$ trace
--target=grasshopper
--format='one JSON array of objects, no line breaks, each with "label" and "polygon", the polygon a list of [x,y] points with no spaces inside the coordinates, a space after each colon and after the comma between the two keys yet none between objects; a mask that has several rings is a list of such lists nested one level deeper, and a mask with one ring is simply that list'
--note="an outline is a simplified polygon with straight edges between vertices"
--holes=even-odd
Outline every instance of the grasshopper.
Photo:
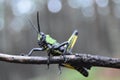
[{"label": "grasshopper", "polygon": [[[31,50],[27,55],[27,56],[31,56],[34,50],[35,51],[47,51],[48,55],[48,65],[49,67],[50,58],[51,54],[53,56],[60,56],[62,55],[66,61],[66,57],[65,59],[64,55],[68,55],[72,54],[72,50],[77,40],[78,36],[78,32],[79,31],[75,30],[74,31],[68,40],[62,43],[60,43],[49,35],[44,33],[40,31],[39,16],[39,12],[37,12],[37,22],[38,30],[35,25],[33,25],[32,21],[29,19],[28,19],[30,23],[31,23],[33,28],[35,29],[38,34],[37,36],[39,37],[37,37],[39,48],[35,48],[31,49]],[[59,66],[60,69],[60,66],[66,67],[71,69],[75,69],[76,70],[86,77],[88,76],[88,71],[86,71],[92,67],[90,65],[86,65],[82,63],[78,65],[79,64],[73,63],[68,63],[70,64],[66,63],[60,63]]]}]

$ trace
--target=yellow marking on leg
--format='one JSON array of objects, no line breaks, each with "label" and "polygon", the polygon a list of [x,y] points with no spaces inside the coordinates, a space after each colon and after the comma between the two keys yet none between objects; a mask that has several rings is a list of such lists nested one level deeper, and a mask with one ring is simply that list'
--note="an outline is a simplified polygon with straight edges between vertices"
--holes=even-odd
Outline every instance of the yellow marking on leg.
[{"label": "yellow marking on leg", "polygon": [[78,36],[76,35],[72,35],[69,40],[68,39],[69,45],[67,51],[71,50],[74,46],[77,40]]},{"label": "yellow marking on leg", "polygon": [[63,64],[64,67],[72,69],[76,69],[74,67],[68,64]]}]

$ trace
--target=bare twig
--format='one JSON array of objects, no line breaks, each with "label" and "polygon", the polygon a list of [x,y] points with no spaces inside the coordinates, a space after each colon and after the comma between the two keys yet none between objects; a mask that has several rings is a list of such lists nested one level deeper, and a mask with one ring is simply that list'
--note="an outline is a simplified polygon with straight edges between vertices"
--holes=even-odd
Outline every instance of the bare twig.
[{"label": "bare twig", "polygon": [[[118,58],[113,58],[100,56],[87,54],[77,54],[73,55],[65,55],[65,56],[67,59],[66,63],[74,63],[78,64],[82,63],[92,65],[92,66],[105,67],[116,68],[120,69],[120,59]],[[29,64],[47,64],[48,57],[38,56],[25,56],[15,55],[11,55],[0,53],[0,61],[2,61],[14,63]],[[64,58],[61,56],[53,56],[55,57],[51,57],[50,62],[50,64],[53,64],[64,63]]]}]

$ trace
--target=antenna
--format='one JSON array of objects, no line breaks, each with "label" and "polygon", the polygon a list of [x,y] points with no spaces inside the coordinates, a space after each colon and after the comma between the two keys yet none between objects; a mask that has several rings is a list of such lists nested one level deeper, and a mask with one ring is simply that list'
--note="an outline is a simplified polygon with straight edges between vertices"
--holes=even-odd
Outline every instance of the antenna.
[{"label": "antenna", "polygon": [[37,19],[38,31],[40,34],[40,29],[39,18],[39,12],[37,10]]},{"label": "antenna", "polygon": [[36,27],[29,18],[25,16],[25,17],[29,22],[35,30],[38,34],[39,32]]}]

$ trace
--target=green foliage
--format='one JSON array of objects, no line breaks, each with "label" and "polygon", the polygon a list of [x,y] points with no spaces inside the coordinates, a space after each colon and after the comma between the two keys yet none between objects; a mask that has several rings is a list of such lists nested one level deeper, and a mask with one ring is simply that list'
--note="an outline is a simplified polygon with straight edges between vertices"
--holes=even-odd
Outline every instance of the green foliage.
[{"label": "green foliage", "polygon": [[91,68],[93,69],[89,70],[89,76],[87,77],[85,77],[75,70],[65,68],[62,74],[61,79],[62,80],[93,80],[97,79],[96,74],[95,76],[97,69],[95,68]]}]

